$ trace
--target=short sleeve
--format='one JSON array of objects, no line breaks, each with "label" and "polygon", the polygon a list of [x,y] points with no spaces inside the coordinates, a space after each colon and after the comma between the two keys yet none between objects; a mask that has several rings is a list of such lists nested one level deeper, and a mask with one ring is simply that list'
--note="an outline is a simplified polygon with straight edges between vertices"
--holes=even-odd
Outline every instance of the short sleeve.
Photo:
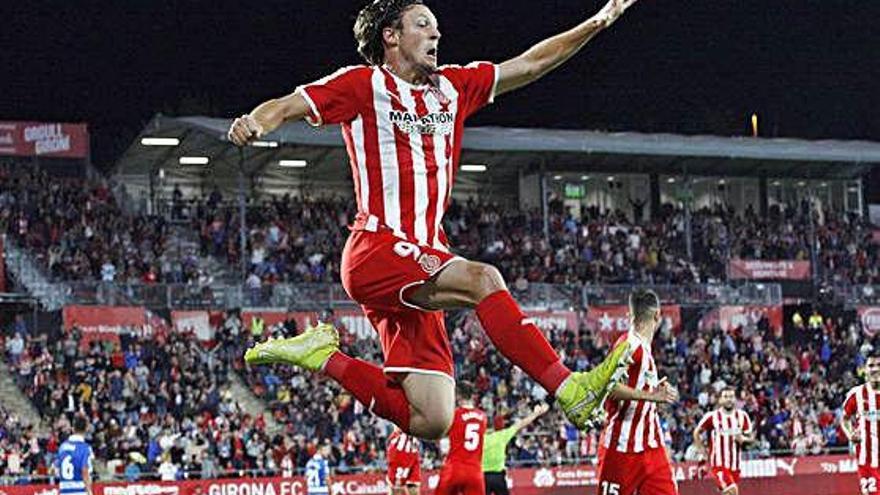
[{"label": "short sleeve", "polygon": [[351,121],[360,113],[363,102],[370,96],[370,78],[371,70],[364,66],[354,66],[341,69],[330,75],[311,83],[298,87],[296,91],[303,96],[311,109],[305,120],[313,126],[320,126],[326,124],[336,124]]},{"label": "short sleeve", "polygon": [[503,440],[503,444],[506,445],[514,438],[517,432],[514,427],[508,427],[498,432],[501,436]]},{"label": "short sleeve", "polygon": [[752,432],[753,424],[748,414],[742,411],[742,431],[747,434],[749,434]]},{"label": "short sleeve", "polygon": [[499,71],[498,66],[490,62],[475,62],[465,66],[446,66],[440,69],[441,75],[449,80],[458,92],[458,100],[459,110],[466,118],[493,101],[497,85]]},{"label": "short sleeve", "polygon": [[857,411],[857,404],[855,388],[848,393],[843,405],[844,416],[848,418],[854,415]]},{"label": "short sleeve", "polygon": [[700,421],[697,426],[697,431],[711,431],[714,425],[712,419],[713,413],[709,412],[711,413],[706,413]]}]

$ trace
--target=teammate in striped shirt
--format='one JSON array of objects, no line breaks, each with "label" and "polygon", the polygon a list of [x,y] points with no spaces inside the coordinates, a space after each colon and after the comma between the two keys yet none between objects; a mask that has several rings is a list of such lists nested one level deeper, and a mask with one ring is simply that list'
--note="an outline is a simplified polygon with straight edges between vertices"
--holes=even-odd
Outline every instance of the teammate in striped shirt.
[{"label": "teammate in striped shirt", "polygon": [[389,486],[389,495],[418,495],[421,482],[420,460],[419,456],[420,444],[418,439],[403,432],[396,427],[387,440],[386,448],[387,472],[387,479]]},{"label": "teammate in striped shirt", "polygon": [[339,353],[338,335],[331,325],[318,325],[297,337],[258,344],[244,356],[249,364],[285,363],[328,374],[374,412],[419,438],[440,439],[451,427],[455,400],[452,357],[444,325],[443,309],[474,308],[484,329],[498,350],[555,396],[566,416],[581,429],[593,423],[628,357],[629,348],[621,345],[596,370],[572,374],[532,320],[527,318],[509,292],[499,271],[489,265],[465,260],[450,253],[442,223],[458,168],[465,120],[499,96],[536,81],[574,55],[596,35],[620,17],[637,0],[610,0],[599,12],[568,31],[542,41],[520,55],[499,64],[480,62],[465,66],[438,66],[439,27],[433,12],[419,0],[374,0],[361,10],[353,27],[359,51],[369,64],[341,69],[332,75],[300,87],[287,96],[265,102],[250,113],[234,120],[227,137],[238,146],[259,138],[285,122],[303,119],[314,125],[340,124],[350,163],[358,212],[344,250],[341,266],[342,284],[379,333],[384,355],[383,368]]},{"label": "teammate in striped shirt", "polygon": [[[880,493],[880,438],[880,354],[875,354],[868,357],[865,365],[866,383],[855,387],[849,391],[843,404],[843,413],[841,425],[851,444],[855,445],[855,454],[857,458],[861,492],[863,494],[873,494]],[[856,419],[856,427],[851,423]]]},{"label": "teammate in striped shirt", "polygon": [[718,402],[719,408],[704,415],[693,433],[694,444],[700,451],[704,451],[703,435],[708,432],[710,440],[710,449],[709,462],[712,475],[719,489],[724,495],[738,495],[738,484],[740,476],[741,445],[752,442],[756,439],[751,420],[746,412],[735,408],[736,392],[732,387],[727,387],[721,391]]},{"label": "teammate in striped shirt", "polygon": [[617,345],[627,342],[635,349],[626,384],[617,384],[612,392],[606,405],[608,420],[600,438],[599,457],[599,495],[631,495],[635,493],[657,495],[674,495],[678,493],[664,444],[664,438],[657,411],[659,403],[673,404],[678,400],[678,391],[664,379],[660,380],[651,349],[652,340],[661,322],[660,302],[658,296],[651,290],[637,289],[629,297],[631,325],[629,333],[619,340]]},{"label": "teammate in striped shirt", "polygon": [[474,405],[474,386],[467,382],[458,382],[459,406],[455,411],[452,425],[449,432],[449,450],[440,473],[439,481],[434,495],[485,495],[485,486],[482,470],[482,461],[484,446],[484,437],[488,422],[486,413]]},{"label": "teammate in striped shirt", "polygon": [[94,454],[91,447],[84,439],[89,424],[84,416],[76,416],[73,421],[73,434],[59,446],[56,462],[56,467],[59,474],[59,495],[89,495],[93,494],[92,485],[92,478]]}]

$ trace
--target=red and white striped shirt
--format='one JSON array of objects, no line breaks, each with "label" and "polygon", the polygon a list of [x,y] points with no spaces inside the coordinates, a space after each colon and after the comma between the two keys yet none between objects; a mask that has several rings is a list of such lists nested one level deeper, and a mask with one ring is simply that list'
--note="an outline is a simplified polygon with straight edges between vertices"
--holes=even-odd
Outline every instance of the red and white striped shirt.
[{"label": "red and white striped shirt", "polygon": [[391,484],[398,486],[406,482],[414,482],[414,480],[420,480],[420,471],[419,452],[420,444],[418,439],[405,433],[398,429],[395,429],[387,440],[386,456],[388,468],[387,478]]},{"label": "red and white striped shirt", "polygon": [[397,236],[415,243],[445,250],[447,241],[441,222],[449,203],[460,156],[465,119],[493,100],[498,76],[498,67],[486,61],[465,66],[444,66],[438,69],[431,84],[415,86],[379,66],[355,66],[342,69],[327,77],[297,89],[312,109],[306,120],[313,125],[340,123],[350,161],[358,210],[353,229],[374,231],[383,226],[392,230]]},{"label": "red and white striped shirt", "polygon": [[848,393],[843,405],[845,420],[857,415],[860,441],[856,448],[856,453],[859,466],[869,466],[875,468],[880,467],[880,406],[880,391],[876,391],[868,383],[852,388]]},{"label": "red and white striped shirt", "polygon": [[741,452],[740,445],[736,441],[736,437],[740,435],[748,435],[752,428],[752,423],[747,413],[739,409],[727,414],[722,408],[705,414],[697,426],[697,431],[710,433],[710,455],[709,462],[712,467],[720,467],[735,471],[740,471]]},{"label": "red and white striped shirt", "polygon": [[[601,446],[624,453],[636,453],[663,447],[663,435],[655,402],[622,400],[618,401],[608,400],[605,405],[609,420],[602,434]],[[633,361],[628,370],[628,386],[637,390],[655,391],[659,383],[658,372],[648,343],[634,331],[630,331],[626,336],[618,340],[618,344],[626,340],[634,348]]]}]

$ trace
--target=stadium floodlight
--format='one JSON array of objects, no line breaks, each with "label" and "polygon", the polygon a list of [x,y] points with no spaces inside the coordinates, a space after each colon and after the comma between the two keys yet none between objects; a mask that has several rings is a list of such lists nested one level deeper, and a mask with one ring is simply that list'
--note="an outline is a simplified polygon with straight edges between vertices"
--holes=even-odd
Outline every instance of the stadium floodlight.
[{"label": "stadium floodlight", "polygon": [[178,146],[180,142],[179,138],[156,137],[145,137],[140,140],[142,145],[147,146]]},{"label": "stadium floodlight", "polygon": [[464,164],[459,168],[464,172],[485,172],[487,169],[487,165],[477,164]]},{"label": "stadium floodlight", "polygon": [[209,157],[199,156],[184,156],[179,158],[179,165],[207,165],[210,161]]},{"label": "stadium floodlight", "polygon": [[165,172],[164,168],[160,168],[158,172],[158,175],[160,179],[164,179],[165,177]]},{"label": "stadium floodlight", "polygon": [[781,185],[781,182],[777,180],[772,183],[773,186],[778,187]]},{"label": "stadium floodlight", "polygon": [[560,175],[556,175],[552,178],[557,181],[558,181],[562,179],[563,177]]},{"label": "stadium floodlight", "polygon": [[726,184],[726,180],[724,179],[720,179],[718,182],[719,185],[724,185]]},{"label": "stadium floodlight", "polygon": [[283,160],[279,160],[278,164],[280,167],[293,168],[302,168],[306,167],[308,163],[306,160],[296,159],[287,159]]},{"label": "stadium floodlight", "polygon": [[582,175],[581,178],[582,181],[589,181],[591,178],[591,176],[587,175]]},{"label": "stadium floodlight", "polygon": [[280,144],[276,141],[254,141],[250,143],[250,146],[254,147],[267,148],[277,148]]},{"label": "stadium floodlight", "polygon": [[667,180],[668,183],[671,184],[675,183],[676,181],[677,180],[673,177],[669,177]]},{"label": "stadium floodlight", "polygon": [[607,181],[609,182],[613,182],[615,179],[615,177],[613,176],[609,176],[608,178],[607,176]]}]

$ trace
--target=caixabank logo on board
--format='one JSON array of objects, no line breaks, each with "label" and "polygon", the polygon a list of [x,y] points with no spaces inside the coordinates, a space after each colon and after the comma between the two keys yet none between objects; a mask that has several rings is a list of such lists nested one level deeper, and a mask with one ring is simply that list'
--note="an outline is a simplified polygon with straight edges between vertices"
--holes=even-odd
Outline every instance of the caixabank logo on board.
[{"label": "caixabank logo on board", "polygon": [[550,469],[544,468],[536,470],[533,479],[533,484],[537,487],[541,488],[554,486],[556,482],[556,479],[553,472]]}]

